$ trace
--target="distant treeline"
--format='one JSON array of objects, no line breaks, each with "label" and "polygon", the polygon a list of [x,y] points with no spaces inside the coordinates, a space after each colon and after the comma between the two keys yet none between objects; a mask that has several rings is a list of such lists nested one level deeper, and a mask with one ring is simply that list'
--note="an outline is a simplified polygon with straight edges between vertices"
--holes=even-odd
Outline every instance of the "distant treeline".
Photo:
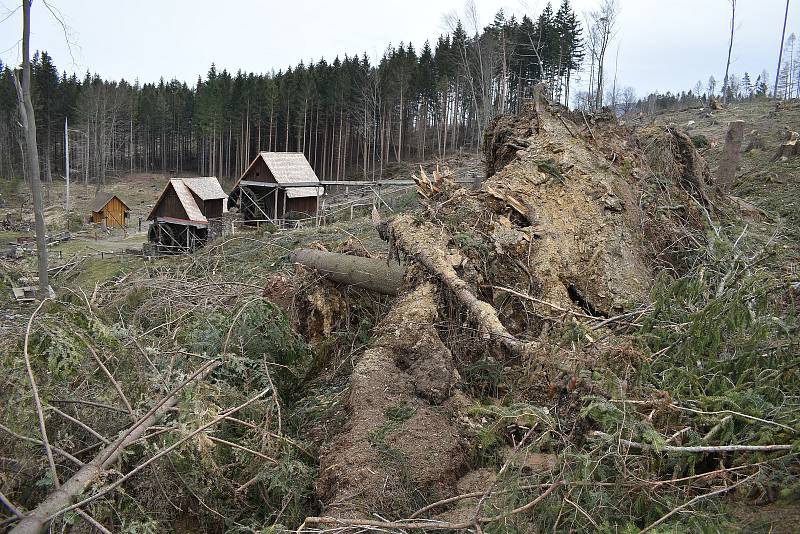
[{"label": "distant treeline", "polygon": [[631,88],[626,88],[624,92],[609,93],[606,98],[607,102],[616,108],[620,115],[631,112],[649,114],[685,108],[689,106],[706,104],[711,96],[727,102],[733,102],[772,97],[780,99],[800,99],[800,49],[797,45],[797,36],[792,32],[785,40],[780,70],[774,81],[765,69],[755,77],[746,72],[741,76],[731,74],[727,84],[719,81],[712,75],[706,82],[698,81],[692,89],[677,93],[653,93],[642,99],[637,99]]},{"label": "distant treeline", "polygon": [[[69,120],[73,179],[103,184],[109,175],[122,172],[189,171],[228,178],[237,177],[259,150],[303,151],[322,179],[342,179],[346,176],[377,176],[389,161],[418,160],[460,151],[478,151],[486,125],[498,114],[515,111],[537,83],[544,82],[552,97],[569,103],[571,79],[584,60],[583,29],[567,0],[556,11],[549,3],[537,18],[507,18],[501,10],[490,25],[481,28],[473,6],[462,19],[452,18],[452,31],[417,49],[409,43],[388,47],[376,64],[365,55],[306,64],[269,74],[220,71],[212,64],[205,78],[199,78],[193,88],[179,80],[145,84],[111,81],[87,73],[83,79],[60,73],[47,52],[37,53],[32,65],[32,82],[42,169],[45,180],[64,174],[64,121]],[[23,176],[21,133],[17,123],[16,95],[9,66],[0,65],[0,173],[5,179]],[[601,62],[592,48],[592,70]],[[601,97],[592,104],[602,105]]]},{"label": "distant treeline", "polygon": [[[728,102],[738,102],[770,97],[769,80],[766,70],[753,80],[748,72],[741,77],[731,73],[728,85],[723,95],[716,78],[712,75],[706,83],[698,81],[692,89],[680,92],[652,93],[644,98],[617,97],[617,110],[620,115],[631,113],[651,115],[663,111],[672,111],[694,106],[706,106],[711,96],[720,100],[724,99]],[[783,96],[781,87],[779,87],[779,96]],[[612,101],[613,96],[609,95],[607,100]]]}]

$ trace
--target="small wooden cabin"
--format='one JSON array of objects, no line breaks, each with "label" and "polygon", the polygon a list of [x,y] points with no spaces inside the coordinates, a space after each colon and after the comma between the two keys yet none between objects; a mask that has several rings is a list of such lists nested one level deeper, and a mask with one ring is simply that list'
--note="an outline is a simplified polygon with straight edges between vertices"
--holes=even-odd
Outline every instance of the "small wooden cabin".
[{"label": "small wooden cabin", "polygon": [[212,225],[216,220],[221,218],[226,210],[227,197],[216,177],[202,177],[198,178],[174,178],[169,181],[146,220],[152,221],[148,234],[148,239],[161,252],[181,252],[190,251],[202,245],[214,232]]},{"label": "small wooden cabin", "polygon": [[319,200],[324,193],[318,178],[303,153],[281,152],[260,152],[240,178],[234,187],[230,199],[231,204],[238,206],[246,223],[268,222],[279,224],[288,219],[295,220],[318,216]]},{"label": "small wooden cabin", "polygon": [[126,227],[130,208],[115,194],[107,192],[99,192],[90,205],[92,223],[100,223],[105,222],[108,227]]}]

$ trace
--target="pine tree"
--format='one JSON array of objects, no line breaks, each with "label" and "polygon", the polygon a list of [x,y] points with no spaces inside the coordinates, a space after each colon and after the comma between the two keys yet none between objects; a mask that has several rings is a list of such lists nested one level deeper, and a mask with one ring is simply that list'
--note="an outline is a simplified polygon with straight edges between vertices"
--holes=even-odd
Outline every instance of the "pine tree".
[{"label": "pine tree", "polygon": [[569,87],[572,72],[578,70],[583,62],[584,54],[584,48],[582,38],[582,30],[579,20],[569,4],[569,0],[563,0],[555,18],[556,30],[559,36],[559,75],[563,80],[559,87],[563,86],[564,102],[566,106],[569,101]]},{"label": "pine tree", "polygon": [[751,98],[753,94],[753,85],[750,78],[749,73],[745,72],[742,81],[742,91],[745,98]]}]

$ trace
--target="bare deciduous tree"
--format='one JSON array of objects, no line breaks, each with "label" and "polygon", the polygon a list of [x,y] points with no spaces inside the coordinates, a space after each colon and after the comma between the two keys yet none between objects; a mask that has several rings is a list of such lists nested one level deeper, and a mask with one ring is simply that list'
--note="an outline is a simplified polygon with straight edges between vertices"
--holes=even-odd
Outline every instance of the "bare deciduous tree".
[{"label": "bare deciduous tree", "polygon": [[589,14],[590,25],[588,42],[593,65],[596,64],[596,68],[594,96],[594,109],[598,110],[603,106],[604,84],[604,66],[605,56],[609,45],[614,36],[619,10],[617,0],[604,0],[599,10]]},{"label": "bare deciduous tree", "polygon": [[25,149],[29,182],[32,194],[35,222],[38,258],[39,289],[41,298],[49,297],[48,258],[44,214],[38,150],[36,135],[36,121],[31,96],[30,36],[30,14],[32,0],[22,0],[23,18],[22,52],[23,58],[21,84],[18,75],[14,75],[15,86],[17,92],[20,120],[25,136],[26,145]]},{"label": "bare deciduous tree", "polygon": [[622,108],[623,114],[627,114],[633,109],[637,102],[637,97],[635,89],[632,87],[628,86],[623,90],[621,98]]}]

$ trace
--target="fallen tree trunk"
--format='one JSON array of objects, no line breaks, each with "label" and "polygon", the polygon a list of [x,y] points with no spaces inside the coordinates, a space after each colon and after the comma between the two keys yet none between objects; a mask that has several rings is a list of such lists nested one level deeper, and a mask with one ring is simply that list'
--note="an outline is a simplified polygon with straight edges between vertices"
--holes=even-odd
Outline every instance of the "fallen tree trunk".
[{"label": "fallen tree trunk", "polygon": [[59,488],[49,494],[45,500],[29,513],[24,515],[17,525],[10,532],[14,534],[39,534],[45,531],[52,516],[73,505],[89,486],[100,478],[109,466],[118,460],[125,448],[138,440],[171,409],[177,405],[178,399],[177,393],[185,386],[196,379],[204,377],[220,364],[215,360],[204,365],[180,385],[173,390],[135,423],[125,431],[113,442],[96,455],[94,459],[82,467]]},{"label": "fallen tree trunk", "polygon": [[402,283],[405,273],[404,269],[397,262],[341,254],[309,249],[298,249],[290,254],[290,260],[294,263],[313,269],[333,281],[344,284],[357,286],[378,293],[390,295],[396,295]]},{"label": "fallen tree trunk", "polygon": [[438,291],[433,283],[423,282],[399,296],[385,317],[374,329],[375,335],[367,349],[357,361],[351,375],[350,392],[346,402],[348,420],[341,432],[320,453],[320,476],[317,482],[318,497],[325,506],[324,515],[340,518],[368,518],[377,511],[397,517],[413,513],[420,498],[429,503],[453,494],[458,479],[466,466],[466,453],[459,438],[459,428],[449,413],[452,408],[449,403],[457,390],[459,378],[452,354],[441,340],[436,326],[441,320],[438,311]]}]

